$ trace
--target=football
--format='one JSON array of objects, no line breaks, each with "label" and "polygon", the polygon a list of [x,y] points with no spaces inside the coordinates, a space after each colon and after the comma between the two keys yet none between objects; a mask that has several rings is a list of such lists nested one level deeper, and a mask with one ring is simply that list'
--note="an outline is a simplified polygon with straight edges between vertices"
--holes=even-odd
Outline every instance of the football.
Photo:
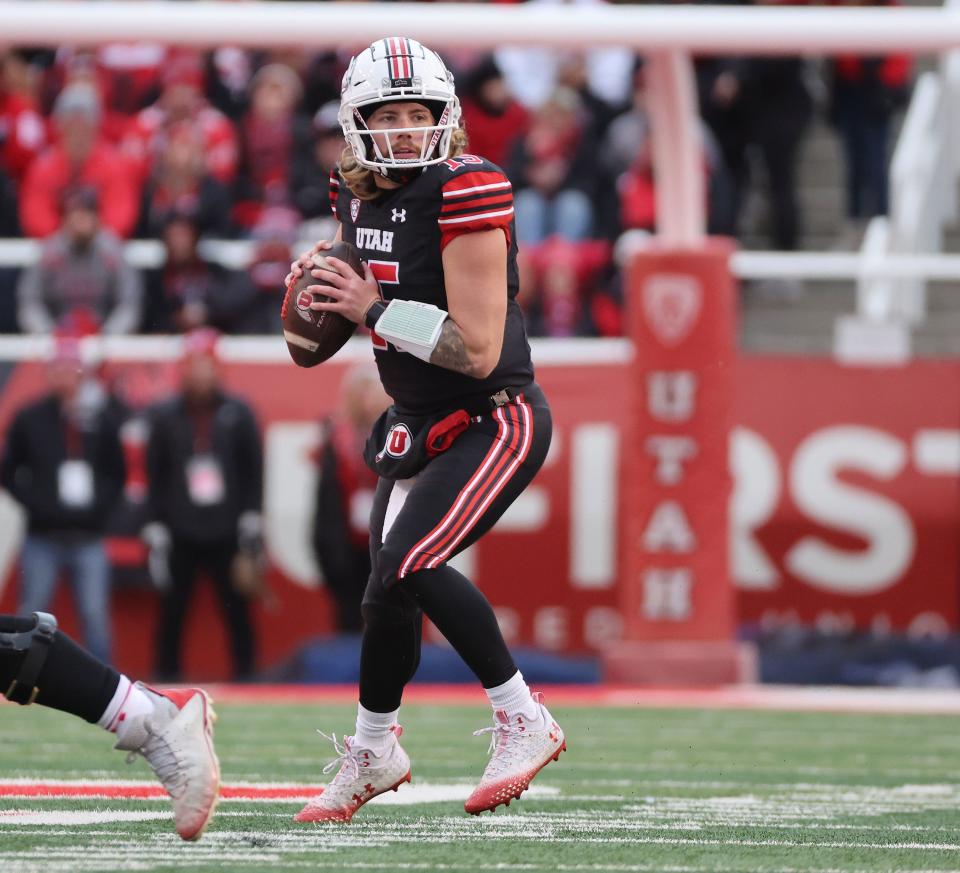
[{"label": "football", "polygon": [[[318,293],[306,290],[308,286],[329,284],[324,279],[311,276],[308,270],[286,293],[281,313],[284,336],[293,361],[300,367],[312,367],[330,358],[343,346],[356,329],[356,325],[339,313],[310,310],[310,304],[316,299],[320,300],[329,299]],[[335,241],[330,248],[315,256],[317,260],[327,256],[335,257],[347,263],[359,276],[364,274],[359,250],[349,242]]]}]

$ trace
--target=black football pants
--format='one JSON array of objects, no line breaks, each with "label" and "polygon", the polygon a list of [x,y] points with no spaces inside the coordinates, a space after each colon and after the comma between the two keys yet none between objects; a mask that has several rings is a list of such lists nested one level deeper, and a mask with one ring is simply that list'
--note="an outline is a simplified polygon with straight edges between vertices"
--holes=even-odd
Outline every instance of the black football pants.
[{"label": "black football pants", "polygon": [[541,468],[550,444],[552,425],[550,410],[540,389],[533,384],[514,400],[473,422],[448,450],[432,460],[415,478],[396,482],[382,478],[378,484],[370,520],[371,574],[363,599],[364,632],[360,668],[360,703],[374,712],[391,712],[399,706],[404,685],[411,679],[419,663],[422,615],[426,614],[487,689],[503,683],[516,672],[516,666],[508,650],[489,602],[469,580],[447,565],[447,561],[474,543],[494,525]]}]

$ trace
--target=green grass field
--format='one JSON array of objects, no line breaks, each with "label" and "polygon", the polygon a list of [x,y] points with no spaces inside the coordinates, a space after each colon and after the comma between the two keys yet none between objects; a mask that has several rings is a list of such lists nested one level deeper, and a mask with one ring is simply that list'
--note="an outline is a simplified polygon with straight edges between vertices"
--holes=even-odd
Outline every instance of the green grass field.
[{"label": "green grass field", "polygon": [[[165,800],[0,797],[0,871],[248,871],[256,870],[541,871],[821,871],[960,871],[960,732],[954,717],[572,707],[551,707],[567,732],[569,751],[542,772],[529,795],[492,815],[466,816],[461,803],[485,761],[486,739],[470,735],[488,719],[482,707],[416,705],[403,707],[404,743],[414,762],[410,799],[427,801],[401,805],[404,787],[386,803],[374,800],[348,825],[295,825],[291,820],[299,802],[224,801],[202,842],[184,845],[173,833]],[[314,730],[350,730],[354,708],[340,705],[220,705],[216,739],[225,782],[318,783],[331,748]],[[129,767],[101,730],[40,707],[0,706],[0,779],[146,780],[151,777],[142,759]],[[71,824],[78,812],[100,812],[93,823]],[[147,815],[147,821],[122,821],[133,812]]]}]

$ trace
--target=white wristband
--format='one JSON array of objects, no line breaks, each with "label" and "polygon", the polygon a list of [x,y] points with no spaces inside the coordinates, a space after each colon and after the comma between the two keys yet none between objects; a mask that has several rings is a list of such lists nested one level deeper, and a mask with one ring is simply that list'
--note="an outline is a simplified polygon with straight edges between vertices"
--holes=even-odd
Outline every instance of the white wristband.
[{"label": "white wristband", "polygon": [[390,301],[382,315],[378,319],[374,328],[377,335],[394,345],[398,349],[428,362],[439,339],[443,323],[448,317],[448,313],[436,306],[416,301],[400,300],[395,299]]}]

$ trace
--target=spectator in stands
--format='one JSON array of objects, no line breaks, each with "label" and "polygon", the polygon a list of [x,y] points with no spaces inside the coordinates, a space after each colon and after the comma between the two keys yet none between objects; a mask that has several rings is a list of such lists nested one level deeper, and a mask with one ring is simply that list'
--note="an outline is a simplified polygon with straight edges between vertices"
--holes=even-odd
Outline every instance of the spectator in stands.
[{"label": "spectator in stands", "polygon": [[273,206],[263,210],[257,224],[250,232],[255,244],[251,262],[245,273],[249,281],[248,289],[252,296],[237,302],[231,328],[233,333],[256,334],[279,333],[282,329],[278,315],[284,292],[284,279],[288,271],[291,253],[299,222],[299,214],[289,206]]},{"label": "spectator in stands", "polygon": [[290,201],[303,218],[311,223],[310,232],[301,232],[302,238],[321,239],[330,239],[336,229],[329,196],[330,184],[330,172],[339,160],[345,144],[338,118],[339,100],[325,103],[314,115],[311,128],[311,144],[306,148],[298,150],[293,154],[290,178]]},{"label": "spectator in stands", "polygon": [[[644,64],[638,63],[635,70],[633,101],[629,108],[615,117],[608,126],[600,147],[600,162],[605,177],[616,190],[614,203],[609,207],[598,200],[597,212],[608,219],[612,215],[619,216],[614,232],[601,235],[613,238],[622,230],[639,229],[654,231],[656,223],[656,195],[652,156],[652,131],[646,105],[646,85]],[[732,234],[734,230],[732,222],[732,186],[718,143],[707,125],[701,121],[699,131],[702,147],[708,210],[708,232],[715,234]]]},{"label": "spectator in stands", "polygon": [[49,93],[55,94],[71,84],[81,82],[92,85],[100,96],[102,108],[101,132],[112,143],[118,143],[125,134],[133,116],[158,98],[160,90],[161,75],[170,53],[167,47],[159,43],[136,42],[132,43],[111,43],[97,47],[59,46],[46,77],[45,86]]},{"label": "spectator in stands", "polygon": [[36,94],[36,78],[24,54],[14,50],[0,51],[0,236],[19,236],[19,222],[17,214],[17,195],[30,164],[47,144],[47,125],[40,112]]},{"label": "spectator in stands", "polygon": [[308,151],[311,132],[309,118],[297,113],[303,90],[299,77],[289,66],[273,62],[259,69],[251,81],[250,106],[240,122],[240,168],[236,182],[236,200],[235,221],[247,230],[255,224],[264,205],[268,203],[279,204],[288,202],[291,168],[296,155]]},{"label": "spectator in stands", "polygon": [[141,323],[143,290],[140,274],[125,259],[122,242],[112,232],[101,224],[97,191],[83,186],[66,190],[62,197],[62,228],[42,243],[39,259],[22,273],[17,289],[19,325],[23,333],[48,334],[67,317],[82,317],[105,334],[123,334],[137,332]]},{"label": "spectator in stands", "polygon": [[149,547],[151,576],[162,593],[161,613],[156,640],[156,674],[165,681],[181,679],[181,638],[189,605],[199,573],[204,572],[213,584],[229,631],[234,680],[251,679],[255,663],[255,643],[248,592],[239,590],[234,566],[239,555],[257,556],[262,553],[262,516],[263,456],[257,422],[247,402],[223,391],[218,366],[215,331],[199,330],[185,337],[179,393],[150,412],[147,457],[149,522],[142,534]]},{"label": "spectator in stands", "polygon": [[618,69],[619,85],[614,89],[597,89],[591,80],[587,54],[582,53],[570,53],[562,56],[557,72],[557,87],[567,87],[576,92],[580,98],[594,137],[598,140],[602,139],[610,122],[618,115],[630,107],[634,89],[635,70],[640,61],[627,55],[618,64],[618,68],[624,61],[631,62],[623,69]]},{"label": "spectator in stands", "polygon": [[339,409],[322,423],[322,444],[319,451],[319,477],[312,531],[313,551],[334,604],[336,629],[340,632],[355,633],[362,629],[360,606],[370,571],[369,536],[369,516],[378,477],[362,462],[363,446],[373,424],[390,402],[381,385],[376,369],[369,365],[359,365],[346,373],[341,389]]},{"label": "spectator in stands", "polygon": [[[495,55],[499,67],[505,75],[510,91],[518,101],[531,110],[536,110],[552,95],[558,85],[563,84],[560,70],[571,62],[571,53],[558,51],[552,47],[509,47],[496,50]],[[583,58],[586,86],[592,95],[615,107],[623,105],[629,100],[633,54],[629,49],[605,46],[589,50]],[[538,11],[547,18],[550,14],[550,6],[570,3],[580,6],[606,5],[606,0],[528,0],[528,5],[538,7]]]},{"label": "spectator in stands", "polygon": [[110,660],[109,588],[110,568],[104,545],[104,525],[122,493],[125,471],[117,418],[106,409],[106,395],[81,362],[79,340],[61,338],[47,367],[49,393],[19,409],[12,420],[0,462],[0,484],[23,506],[27,517],[27,535],[21,558],[20,614],[28,616],[35,611],[49,611],[61,572],[69,577],[86,647],[104,662]]},{"label": "spectator in stands", "polygon": [[[830,90],[829,115],[842,140],[846,165],[846,208],[847,226],[839,241],[842,248],[858,245],[868,219],[888,213],[888,168],[892,118],[908,103],[913,61],[906,55],[867,57],[856,55],[841,55],[828,60],[827,73]],[[837,0],[840,6],[880,6],[899,5],[892,0]]]},{"label": "spectator in stands", "polygon": [[89,83],[77,82],[66,87],[57,98],[52,112],[57,141],[41,153],[30,165],[23,183],[20,199],[20,217],[22,228],[27,235],[42,238],[54,233],[60,227],[62,194],[67,188],[82,185],[93,188],[99,196],[101,222],[121,239],[129,236],[135,226],[139,199],[139,186],[126,161],[100,134],[101,104],[95,88]]},{"label": "spectator in stands", "polygon": [[499,166],[504,167],[516,139],[524,134],[527,128],[529,113],[510,93],[506,81],[493,56],[486,56],[480,63],[466,74],[465,83],[462,89],[462,109],[464,126],[468,135],[470,152],[486,157]]},{"label": "spectator in stands", "polygon": [[513,184],[517,234],[521,243],[534,246],[555,233],[573,241],[590,237],[594,221],[592,199],[597,186],[596,145],[590,134],[578,95],[570,89],[563,88],[558,90],[533,114],[527,133],[514,144],[506,170]]},{"label": "spectator in stands", "polygon": [[201,132],[190,122],[179,122],[170,126],[166,140],[166,147],[157,159],[144,189],[138,232],[139,236],[156,238],[161,235],[168,216],[173,213],[192,216],[198,234],[222,238],[230,235],[230,194],[226,186],[208,171]]},{"label": "spectator in stands", "polygon": [[555,235],[536,247],[530,247],[523,261],[523,306],[529,320],[531,335],[562,337],[619,334],[619,318],[613,326],[606,311],[600,312],[597,307],[604,308],[606,303],[597,299],[606,295],[604,286],[609,277],[612,245],[605,240],[570,241]]},{"label": "spectator in stands", "polygon": [[148,272],[146,278],[146,302],[143,329],[150,333],[184,333],[203,327],[228,327],[238,311],[248,304],[254,295],[241,274],[228,270],[218,262],[204,258],[198,251],[199,226],[192,213],[173,211],[165,217],[160,234],[165,250],[165,261],[162,266]]},{"label": "spectator in stands", "polygon": [[[812,118],[813,100],[806,84],[805,60],[798,57],[746,57],[723,59],[700,68],[701,106],[704,116],[717,138],[734,187],[734,213],[739,219],[747,190],[756,167],[751,167],[750,155],[755,153],[762,165],[768,190],[770,243],[774,249],[789,251],[799,247],[802,232],[796,174],[800,149]],[[779,0],[756,0],[757,5],[776,5]]]},{"label": "spectator in stands", "polygon": [[124,152],[134,163],[141,182],[149,178],[156,162],[168,145],[170,132],[181,123],[187,123],[194,126],[202,143],[208,172],[225,185],[231,184],[236,174],[237,164],[237,144],[235,130],[228,118],[208,102],[203,93],[204,69],[200,57],[190,53],[182,53],[171,58],[163,74],[163,87],[159,99],[138,114],[121,145]]}]

